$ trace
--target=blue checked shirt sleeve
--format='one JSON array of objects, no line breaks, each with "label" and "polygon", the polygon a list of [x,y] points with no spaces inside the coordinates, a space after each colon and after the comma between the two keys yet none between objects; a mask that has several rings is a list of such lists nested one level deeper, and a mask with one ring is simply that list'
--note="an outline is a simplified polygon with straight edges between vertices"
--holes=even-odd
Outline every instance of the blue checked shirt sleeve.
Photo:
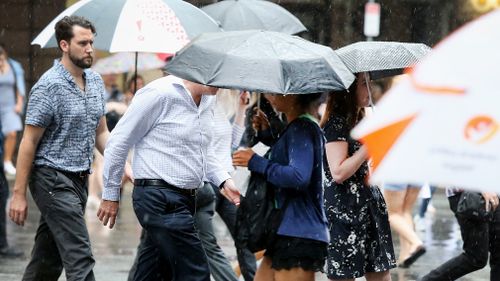
[{"label": "blue checked shirt sleeve", "polygon": [[26,117],[25,124],[44,128],[48,127],[52,121],[54,116],[53,101],[50,100],[50,97],[47,93],[45,87],[35,86],[32,91],[30,95],[27,107]]},{"label": "blue checked shirt sleeve", "polygon": [[104,152],[104,187],[102,197],[103,200],[114,201],[119,201],[121,182],[122,177],[124,173],[124,168],[129,150],[144,137],[157,122],[163,111],[167,107],[165,99],[156,92],[156,90],[149,88],[145,88],[136,93],[132,102],[128,109],[111,133]]}]

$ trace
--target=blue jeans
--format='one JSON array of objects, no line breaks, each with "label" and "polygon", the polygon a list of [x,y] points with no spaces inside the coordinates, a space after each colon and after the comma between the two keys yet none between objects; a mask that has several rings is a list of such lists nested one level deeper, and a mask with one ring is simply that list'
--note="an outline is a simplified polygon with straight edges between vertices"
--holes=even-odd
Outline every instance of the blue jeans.
[{"label": "blue jeans", "polygon": [[144,280],[187,281],[210,281],[210,273],[206,256],[196,230],[193,217],[195,210],[195,196],[183,194],[174,189],[161,187],[147,186],[135,186],[132,197],[134,210],[140,223],[146,232],[145,240],[138,255],[137,269],[134,275],[134,281]]}]

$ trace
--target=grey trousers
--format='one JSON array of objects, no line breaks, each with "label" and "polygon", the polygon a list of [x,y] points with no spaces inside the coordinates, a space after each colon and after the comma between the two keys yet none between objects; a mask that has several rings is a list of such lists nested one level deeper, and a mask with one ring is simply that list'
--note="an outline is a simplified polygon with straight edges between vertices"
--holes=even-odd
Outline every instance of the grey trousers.
[{"label": "grey trousers", "polygon": [[66,280],[71,281],[95,281],[93,270],[95,262],[92,255],[89,237],[84,218],[84,212],[88,194],[87,177],[82,178],[73,174],[59,171],[48,167],[34,167],[30,177],[29,186],[34,200],[41,212],[41,216],[29,264],[26,269],[22,280],[51,281],[57,281],[64,267],[66,274]]},{"label": "grey trousers", "polygon": [[206,183],[203,187],[198,190],[197,197],[197,205],[195,217],[195,222],[199,235],[208,258],[211,274],[216,281],[237,281],[238,279],[222,250],[217,243],[217,239],[214,232],[213,225],[213,218],[215,210],[215,194],[210,184]]}]

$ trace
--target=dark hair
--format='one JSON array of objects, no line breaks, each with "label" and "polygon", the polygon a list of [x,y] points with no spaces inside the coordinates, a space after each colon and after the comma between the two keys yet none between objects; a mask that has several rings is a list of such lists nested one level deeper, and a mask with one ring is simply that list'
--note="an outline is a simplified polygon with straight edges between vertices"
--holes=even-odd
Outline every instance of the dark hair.
[{"label": "dark hair", "polygon": [[0,42],[0,55],[2,55],[6,54],[6,52],[4,47]]},{"label": "dark hair", "polygon": [[73,26],[77,25],[82,27],[86,29],[90,29],[95,36],[96,30],[94,26],[90,21],[83,17],[77,16],[65,16],[55,24],[55,32],[56,40],[60,49],[59,43],[63,40],[70,42],[74,35],[73,32]]},{"label": "dark hair", "polygon": [[349,129],[352,129],[364,116],[364,109],[358,110],[356,90],[357,88],[358,79],[356,78],[355,80],[347,90],[339,91],[332,91],[328,96],[326,109],[319,126],[323,127],[327,124],[328,120],[335,116],[341,117],[345,118]]}]

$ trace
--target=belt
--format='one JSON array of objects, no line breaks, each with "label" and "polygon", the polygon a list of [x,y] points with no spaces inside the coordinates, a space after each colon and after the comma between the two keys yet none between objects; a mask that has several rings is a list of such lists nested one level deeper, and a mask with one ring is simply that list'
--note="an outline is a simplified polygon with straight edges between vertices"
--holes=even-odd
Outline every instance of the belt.
[{"label": "belt", "polygon": [[86,178],[90,173],[91,175],[91,170],[87,170],[78,172],[72,172],[59,169],[44,165],[40,165],[35,167],[42,168],[46,168],[50,169],[55,170],[68,176],[73,177]]},{"label": "belt", "polygon": [[137,186],[144,186],[142,187],[150,186],[164,188],[170,189],[180,193],[187,196],[195,196],[196,194],[197,189],[186,189],[177,187],[168,183],[163,180],[159,179],[135,179],[134,181],[134,185]]}]

